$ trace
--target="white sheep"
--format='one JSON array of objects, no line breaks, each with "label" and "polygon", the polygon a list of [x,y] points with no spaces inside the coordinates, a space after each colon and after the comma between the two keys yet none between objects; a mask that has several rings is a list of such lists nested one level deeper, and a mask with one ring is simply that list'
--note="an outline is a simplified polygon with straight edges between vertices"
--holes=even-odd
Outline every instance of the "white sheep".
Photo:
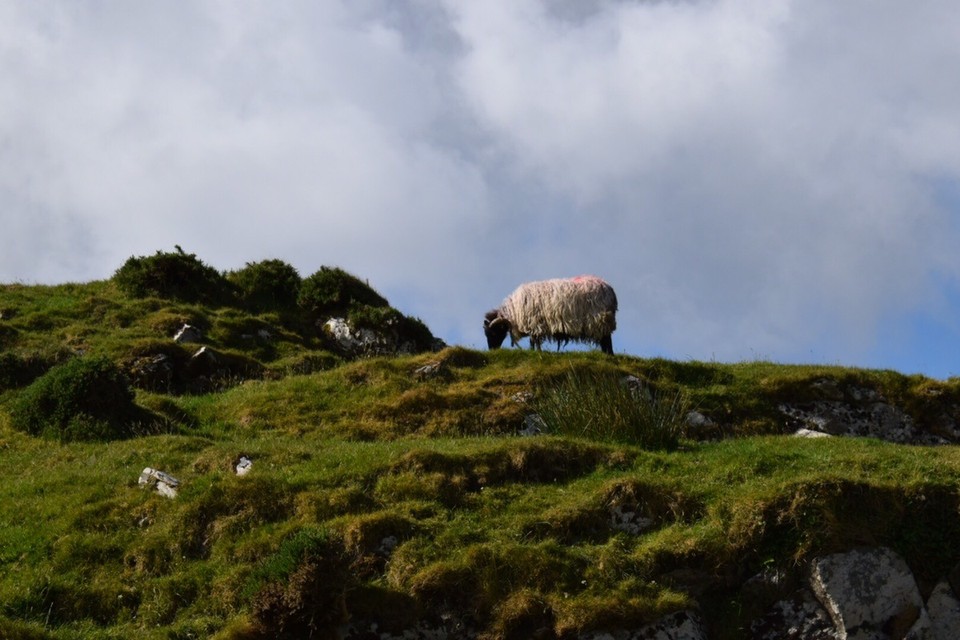
[{"label": "white sheep", "polygon": [[500,348],[508,332],[513,346],[523,337],[529,336],[531,347],[539,350],[544,340],[556,340],[558,347],[570,341],[596,343],[604,353],[613,354],[611,334],[616,328],[617,299],[613,288],[600,278],[593,276],[580,276],[572,278],[547,280],[522,284],[495,309],[485,314],[484,329],[490,349]]}]

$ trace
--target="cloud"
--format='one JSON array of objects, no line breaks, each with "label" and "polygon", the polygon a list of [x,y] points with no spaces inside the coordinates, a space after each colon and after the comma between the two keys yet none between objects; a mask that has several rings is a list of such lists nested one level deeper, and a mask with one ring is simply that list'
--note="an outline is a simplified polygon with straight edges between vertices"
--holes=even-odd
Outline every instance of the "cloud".
[{"label": "cloud", "polygon": [[[209,2],[188,5],[7,2],[0,10],[0,69],[6,84],[0,112],[0,281],[56,281],[106,278],[128,257],[180,245],[223,270],[264,258],[282,257],[307,275],[322,265],[339,265],[358,274],[448,340],[481,346],[478,318],[523,280],[591,272],[606,276],[618,290],[622,308],[615,346],[633,353],[726,360],[762,356],[786,360],[883,362],[882,338],[903,319],[956,312],[960,126],[955,123],[960,91],[944,74],[960,59],[953,7],[937,0],[916,8],[894,3],[725,0],[692,2],[523,0],[468,3],[441,0],[340,2]],[[956,341],[957,329],[946,327],[943,338]]]},{"label": "cloud", "polygon": [[920,95],[928,86],[943,95],[942,78],[934,72],[918,80],[917,70],[958,55],[944,27],[924,46],[911,37],[909,61],[895,44],[939,19],[939,11],[905,18],[896,4],[796,6],[789,2],[611,3],[576,25],[552,18],[543,4],[528,2],[463,5],[457,23],[470,51],[462,60],[461,86],[517,167],[577,204],[581,216],[563,219],[571,245],[582,240],[586,215],[604,220],[589,230],[626,297],[640,306],[626,312],[627,326],[650,327],[659,347],[734,358],[747,347],[763,352],[799,354],[809,344],[824,343],[846,356],[870,347],[873,327],[884,315],[925,303],[931,295],[930,274],[945,271],[956,278],[956,229],[949,212],[935,204],[923,175],[930,153],[941,153],[936,143],[918,153],[909,142],[943,121],[942,106],[958,104],[954,92],[928,104]]}]

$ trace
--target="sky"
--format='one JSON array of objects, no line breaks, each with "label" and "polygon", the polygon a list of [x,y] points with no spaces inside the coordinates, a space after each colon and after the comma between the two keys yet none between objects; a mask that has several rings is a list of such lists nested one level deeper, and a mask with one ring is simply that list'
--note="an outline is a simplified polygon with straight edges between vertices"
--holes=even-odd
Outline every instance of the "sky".
[{"label": "sky", "polygon": [[306,277],[323,266],[338,266],[366,280],[400,311],[420,318],[447,343],[483,349],[482,317],[522,282],[590,273],[610,281],[619,296],[616,353],[713,362],[767,361],[884,368],[942,378],[960,375],[960,86],[960,18],[954,0],[685,0],[182,0],[5,0],[0,12],[0,283],[49,284],[107,279],[129,257],[182,248],[224,271],[267,259],[284,259]]}]

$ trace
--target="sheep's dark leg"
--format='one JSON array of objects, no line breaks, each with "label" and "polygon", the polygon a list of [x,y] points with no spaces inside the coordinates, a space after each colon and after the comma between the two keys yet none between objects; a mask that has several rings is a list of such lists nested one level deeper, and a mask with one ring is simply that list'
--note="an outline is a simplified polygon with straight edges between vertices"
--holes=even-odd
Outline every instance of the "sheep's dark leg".
[{"label": "sheep's dark leg", "polygon": [[600,347],[602,352],[606,354],[613,355],[612,338],[611,334],[603,337],[600,341]]}]

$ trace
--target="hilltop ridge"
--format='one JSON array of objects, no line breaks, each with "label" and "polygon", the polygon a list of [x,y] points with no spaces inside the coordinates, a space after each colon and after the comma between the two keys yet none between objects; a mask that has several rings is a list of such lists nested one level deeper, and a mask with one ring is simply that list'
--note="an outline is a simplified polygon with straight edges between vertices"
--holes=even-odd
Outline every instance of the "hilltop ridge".
[{"label": "hilltop ridge", "polygon": [[[0,638],[364,637],[375,624],[379,634],[487,638],[585,638],[637,629],[682,612],[694,612],[709,639],[760,637],[753,624],[796,589],[817,557],[866,547],[883,547],[903,556],[925,599],[960,558],[960,455],[960,380],[939,381],[895,372],[761,362],[701,363],[584,352],[552,353],[515,349],[483,352],[442,344],[423,323],[395,309],[365,281],[333,266],[304,278],[283,261],[267,260],[222,274],[179,249],[129,259],[110,280],[49,286],[0,285],[0,467],[8,480],[0,484]],[[156,492],[160,475],[139,482],[146,467],[176,479],[167,495]],[[835,437],[797,438],[797,430]],[[752,580],[773,571],[781,582]]]}]

